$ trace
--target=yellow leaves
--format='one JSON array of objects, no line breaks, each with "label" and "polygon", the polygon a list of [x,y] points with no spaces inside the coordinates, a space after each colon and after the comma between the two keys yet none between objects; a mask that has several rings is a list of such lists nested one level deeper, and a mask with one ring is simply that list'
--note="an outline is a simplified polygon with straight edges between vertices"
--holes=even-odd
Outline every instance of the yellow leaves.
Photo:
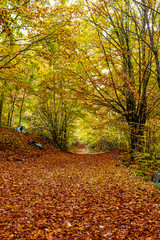
[{"label": "yellow leaves", "polygon": [[9,239],[13,239],[14,238],[14,234],[10,234],[12,235],[9,235]]},{"label": "yellow leaves", "polygon": [[53,234],[51,233],[46,233],[46,236],[47,240],[53,240]]},{"label": "yellow leaves", "polygon": [[72,224],[68,221],[65,222],[65,223],[67,227],[68,228],[72,227]]}]

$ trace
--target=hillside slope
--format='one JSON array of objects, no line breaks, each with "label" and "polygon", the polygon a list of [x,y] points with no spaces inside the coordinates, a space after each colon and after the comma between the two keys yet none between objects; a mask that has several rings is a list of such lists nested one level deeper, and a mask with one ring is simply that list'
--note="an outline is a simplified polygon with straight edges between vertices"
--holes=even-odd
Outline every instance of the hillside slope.
[{"label": "hillside slope", "polygon": [[[7,160],[16,160],[18,161],[27,159],[31,157],[41,156],[47,152],[53,152],[58,150],[52,144],[48,142],[43,138],[39,137],[34,134],[28,133],[23,133],[12,130],[5,128],[0,128],[0,159]],[[29,144],[30,139],[31,140],[35,140],[34,141],[39,143],[43,146],[43,150],[39,150],[39,149]]]}]

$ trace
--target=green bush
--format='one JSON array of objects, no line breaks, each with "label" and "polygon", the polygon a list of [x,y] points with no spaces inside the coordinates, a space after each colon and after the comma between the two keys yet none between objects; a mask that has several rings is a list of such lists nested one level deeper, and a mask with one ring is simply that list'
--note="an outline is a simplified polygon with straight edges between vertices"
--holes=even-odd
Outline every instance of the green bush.
[{"label": "green bush", "polygon": [[160,187],[156,184],[154,184],[155,187],[160,190]]},{"label": "green bush", "polygon": [[122,163],[125,165],[123,166],[129,167],[129,163],[127,162]]},{"label": "green bush", "polygon": [[143,180],[147,182],[148,181],[150,181],[148,177],[143,177]]},{"label": "green bush", "polygon": [[130,168],[133,169],[137,169],[138,166],[136,165],[130,165]]},{"label": "green bush", "polygon": [[144,177],[146,174],[144,172],[140,171],[134,171],[137,172],[136,176],[139,176]]}]

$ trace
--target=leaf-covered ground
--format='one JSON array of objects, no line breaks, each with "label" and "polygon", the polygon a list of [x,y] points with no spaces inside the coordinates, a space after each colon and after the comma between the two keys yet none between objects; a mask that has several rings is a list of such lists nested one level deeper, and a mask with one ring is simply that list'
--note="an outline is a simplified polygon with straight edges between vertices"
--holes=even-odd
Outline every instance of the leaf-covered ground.
[{"label": "leaf-covered ground", "polygon": [[[26,145],[26,149],[20,150],[15,153],[11,150],[6,155],[1,148],[0,171],[0,217],[1,221],[0,238],[4,240],[17,239],[45,239],[49,240],[68,239],[74,239],[95,240],[97,239],[156,240],[160,239],[160,194],[159,190],[155,188],[151,182],[145,182],[133,172],[122,165],[118,159],[120,154],[120,150],[115,150],[109,153],[88,155],[81,154],[81,155],[63,152],[57,150],[48,145],[46,145],[43,151],[27,146],[27,141],[31,136],[20,134],[21,138]],[[120,167],[115,165],[120,163]],[[16,161],[22,159],[24,161]]]}]

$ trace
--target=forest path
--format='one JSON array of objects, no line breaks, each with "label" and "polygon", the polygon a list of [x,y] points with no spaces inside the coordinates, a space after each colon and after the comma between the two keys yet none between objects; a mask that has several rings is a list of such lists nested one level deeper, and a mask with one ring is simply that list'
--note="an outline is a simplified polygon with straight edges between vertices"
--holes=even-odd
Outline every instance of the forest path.
[{"label": "forest path", "polygon": [[[151,182],[144,182],[140,177],[136,177],[134,172],[122,165],[118,159],[122,151],[116,150],[108,153],[88,155],[86,154],[76,154],[59,151],[53,151],[47,152],[37,157],[33,156],[23,161],[0,161],[0,172],[1,204],[0,208],[1,222],[0,239],[6,240],[11,239],[45,239],[50,240],[63,239],[81,239],[85,240],[108,239],[121,239],[156,240],[160,239],[160,228],[159,224],[160,208],[160,199],[159,190],[156,189]],[[121,164],[117,168],[116,164]]]},{"label": "forest path", "polygon": [[80,147],[78,148],[73,150],[73,153],[78,154],[84,154],[86,150],[86,148],[84,147]]}]

